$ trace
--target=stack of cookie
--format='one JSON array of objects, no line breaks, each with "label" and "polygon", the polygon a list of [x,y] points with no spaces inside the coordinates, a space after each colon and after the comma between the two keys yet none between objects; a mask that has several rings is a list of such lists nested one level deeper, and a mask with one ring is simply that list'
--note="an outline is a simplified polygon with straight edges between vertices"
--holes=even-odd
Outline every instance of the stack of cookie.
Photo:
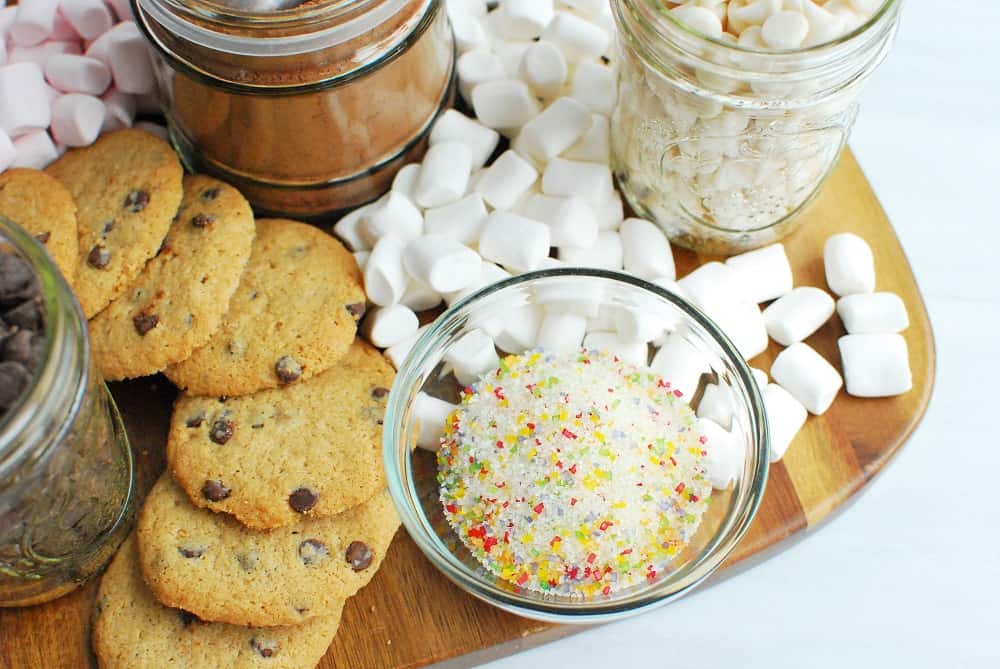
[{"label": "stack of cookie", "polygon": [[366,303],[360,272],[352,256],[335,238],[309,225],[284,219],[255,220],[249,205],[234,187],[205,176],[184,176],[175,152],[158,138],[138,130],[109,133],[90,147],[69,152],[43,172],[11,171],[0,182],[0,208],[44,239],[70,281],[89,320],[93,356],[104,377],[112,381],[162,372],[183,391],[175,403],[167,444],[168,472],[153,486],[140,513],[136,533],[126,541],[101,582],[94,626],[94,649],[103,667],[234,666],[311,667],[316,664],[335,635],[344,601],[369,582],[381,564],[399,522],[388,495],[380,455],[382,418],[394,371],[377,350],[355,336]]}]

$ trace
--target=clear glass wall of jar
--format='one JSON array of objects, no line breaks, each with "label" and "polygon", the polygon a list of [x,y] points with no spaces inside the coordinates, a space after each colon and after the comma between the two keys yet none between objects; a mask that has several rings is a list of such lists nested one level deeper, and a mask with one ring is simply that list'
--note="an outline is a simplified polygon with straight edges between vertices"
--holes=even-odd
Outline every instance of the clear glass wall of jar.
[{"label": "clear glass wall of jar", "polygon": [[863,85],[886,56],[897,28],[902,0],[888,0],[864,25],[832,42],[800,50],[776,52],[754,50],[701,34],[676,20],[658,0],[612,0],[620,37],[616,64],[620,80],[619,101],[612,120],[613,169],[623,194],[637,213],[657,222],[677,244],[706,253],[730,254],[765,245],[790,233],[803,219],[801,214],[833,169],[849,135],[858,110],[857,98]]},{"label": "clear glass wall of jar", "polygon": [[156,75],[172,140],[188,169],[210,173],[239,187],[258,211],[319,220],[334,212],[372,200],[388,189],[395,172],[406,163],[420,158],[431,123],[452,100],[454,61],[453,36],[440,0],[311,0],[291,9],[257,14],[226,8],[231,3],[206,0],[134,0],[137,22],[154,46]]},{"label": "clear glass wall of jar", "polygon": [[22,606],[52,600],[76,588],[102,568],[128,532],[134,512],[134,472],[132,455],[119,413],[89,353],[86,321],[71,291],[42,247],[20,228],[0,216],[0,253],[14,253],[27,260],[35,271],[40,285],[44,314],[44,354],[34,370],[33,381],[0,419],[0,606]]}]

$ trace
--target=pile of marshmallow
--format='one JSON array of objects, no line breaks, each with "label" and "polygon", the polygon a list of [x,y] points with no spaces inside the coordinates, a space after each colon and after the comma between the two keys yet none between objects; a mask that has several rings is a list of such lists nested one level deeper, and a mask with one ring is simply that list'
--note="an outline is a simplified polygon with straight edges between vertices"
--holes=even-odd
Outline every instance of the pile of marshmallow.
[{"label": "pile of marshmallow", "polygon": [[[147,42],[133,21],[129,0],[22,0],[18,5],[0,8],[0,171],[10,167],[44,168],[68,148],[93,144],[100,133],[131,126],[137,112],[158,113],[151,58]],[[162,135],[162,125],[142,123],[145,129]]]}]

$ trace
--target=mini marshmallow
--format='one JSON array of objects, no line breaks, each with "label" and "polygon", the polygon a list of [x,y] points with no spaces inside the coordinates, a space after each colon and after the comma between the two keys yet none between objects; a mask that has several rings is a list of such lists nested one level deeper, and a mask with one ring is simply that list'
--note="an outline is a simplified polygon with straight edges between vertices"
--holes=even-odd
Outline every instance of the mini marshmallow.
[{"label": "mini marshmallow", "polygon": [[449,17],[452,18],[458,15],[467,15],[481,18],[487,16],[487,0],[446,0],[445,5],[446,11]]},{"label": "mini marshmallow", "polygon": [[59,54],[68,54],[79,55],[81,51],[78,41],[47,41],[35,46],[26,47],[21,45],[10,50],[8,60],[10,64],[23,63],[34,63],[43,68],[51,56]]},{"label": "mini marshmallow", "polygon": [[332,228],[335,235],[353,252],[370,250],[372,246],[362,233],[361,228],[372,205],[366,205],[357,208],[344,215]]},{"label": "mini marshmallow", "polygon": [[558,248],[558,258],[570,266],[598,268],[602,269],[620,271],[623,266],[623,249],[620,235],[613,231],[600,231],[597,235],[596,241],[590,247],[582,247],[563,246]]},{"label": "mini marshmallow", "polygon": [[838,341],[844,373],[847,393],[853,396],[870,398],[895,396],[908,392],[912,387],[912,378],[906,341],[900,334],[852,334],[841,337]]},{"label": "mini marshmallow", "polygon": [[134,15],[132,11],[130,0],[108,0],[108,3],[114,11],[119,21],[124,22],[129,22],[134,21]]},{"label": "mini marshmallow", "polygon": [[732,423],[732,418],[735,408],[731,392],[727,387],[712,383],[708,383],[704,389],[697,410],[697,417],[705,418],[715,422],[726,430],[730,430]]},{"label": "mini marshmallow", "polygon": [[368,311],[362,326],[362,331],[367,339],[374,345],[380,348],[386,348],[397,344],[415,333],[419,327],[419,322],[415,313],[407,307],[400,304],[395,304],[384,307],[377,307]]},{"label": "mini marshmallow", "polygon": [[413,401],[412,418],[415,422],[417,429],[417,446],[433,452],[439,450],[441,438],[444,432],[444,427],[451,413],[459,407],[429,395],[422,391],[417,394]]},{"label": "mini marshmallow", "polygon": [[388,306],[399,301],[405,292],[408,283],[408,279],[403,263],[404,243],[394,235],[388,235],[380,238],[372,250],[365,267],[364,277],[365,291],[370,301],[380,306]]},{"label": "mini marshmallow", "polygon": [[554,246],[590,247],[596,242],[598,233],[597,222],[592,210],[586,202],[576,197],[565,198],[538,194],[530,194],[518,211],[526,217],[547,224],[550,230],[550,243]]},{"label": "mini marshmallow", "polygon": [[824,413],[832,403],[843,383],[840,375],[835,368],[810,346],[801,342],[793,344],[778,354],[771,368],[771,377],[804,405],[809,412],[818,415]]},{"label": "mini marshmallow", "polygon": [[4,131],[0,130],[0,172],[6,169],[16,158],[16,150],[13,143]]},{"label": "mini marshmallow", "polygon": [[773,384],[768,384],[762,388],[765,411],[767,416],[770,439],[770,462],[777,462],[782,458],[796,435],[804,425],[807,418],[807,410],[795,397],[779,385]]},{"label": "mini marshmallow", "polygon": [[499,358],[496,352],[494,342],[490,336],[478,329],[473,329],[466,333],[449,347],[443,356],[444,361],[450,365],[459,383],[463,385],[470,385],[477,381],[482,375],[497,369],[499,365]]},{"label": "mini marshmallow", "polygon": [[[546,311],[555,313],[564,312],[577,314],[589,319],[596,318],[603,309],[610,309],[610,305],[603,305],[605,294],[603,284],[591,282],[572,276],[552,277],[536,285],[532,289],[535,303],[544,307]],[[603,329],[609,330],[614,329],[614,323],[610,318]]]},{"label": "mini marshmallow", "polygon": [[53,22],[53,29],[46,39],[49,40],[59,40],[72,41],[79,40],[80,36],[75,29],[69,22],[64,15],[60,7],[56,13]]},{"label": "mini marshmallow", "polygon": [[114,18],[108,6],[101,0],[75,0],[67,1],[60,2],[60,12],[83,40],[94,40],[113,26]]},{"label": "mini marshmallow", "polygon": [[409,200],[414,201],[417,181],[420,175],[421,167],[420,163],[411,163],[402,167],[396,174],[393,179],[390,190],[397,192],[407,197]]},{"label": "mini marshmallow", "polygon": [[449,109],[442,114],[432,128],[429,141],[431,145],[447,141],[459,141],[465,144],[470,152],[472,169],[478,169],[483,167],[496,148],[499,141],[499,133],[485,126],[453,109]]},{"label": "mini marshmallow", "polygon": [[111,82],[111,73],[108,67],[100,61],[86,56],[67,54],[57,54],[50,57],[45,64],[45,77],[54,87],[63,92],[83,93],[93,95],[100,95],[106,91]]},{"label": "mini marshmallow", "polygon": [[425,211],[424,218],[424,226],[426,234],[443,236],[469,246],[476,246],[487,219],[487,210],[482,198],[479,194],[473,193],[452,203]]},{"label": "mini marshmallow", "polygon": [[598,203],[591,202],[590,204],[598,223],[598,229],[602,231],[611,230],[617,231],[624,219],[624,209],[621,197],[617,191],[613,191],[610,198],[606,202]]},{"label": "mini marshmallow", "polygon": [[359,231],[361,236],[368,245],[374,245],[382,236],[393,235],[401,242],[405,243],[420,236],[423,231],[423,220],[419,209],[406,197],[398,192],[391,190],[367,208]]},{"label": "mini marshmallow", "polygon": [[33,63],[18,63],[0,67],[0,128],[10,136],[15,137],[36,129],[43,129],[49,126],[51,119],[49,101],[45,83],[41,68]]},{"label": "mini marshmallow", "polygon": [[591,126],[590,113],[584,105],[571,98],[563,97],[554,102],[538,115],[523,126],[517,138],[517,148],[526,156],[545,162],[550,160],[571,146]]},{"label": "mini marshmallow", "polygon": [[763,390],[768,383],[769,379],[767,373],[758,368],[752,367],[750,369],[754,379],[759,388],[759,389]]},{"label": "mini marshmallow", "polygon": [[110,67],[116,87],[124,93],[145,94],[151,92],[154,87],[153,67],[148,44],[136,25],[130,21],[119,24],[106,34],[111,36],[107,46]]},{"label": "mini marshmallow", "polygon": [[699,417],[696,429],[704,439],[704,446],[706,453],[705,467],[710,482],[713,488],[720,490],[724,490],[741,477],[745,456],[738,439],[723,426],[708,418]]},{"label": "mini marshmallow", "polygon": [[107,132],[132,126],[136,112],[135,105],[135,97],[129,94],[123,93],[112,87],[101,98],[105,106],[105,119],[100,132]]},{"label": "mini marshmallow", "polygon": [[669,242],[663,231],[653,223],[639,218],[629,218],[622,223],[619,232],[622,241],[624,270],[640,278],[666,277],[672,279],[676,276],[674,260]]},{"label": "mini marshmallow", "polygon": [[599,58],[608,48],[610,41],[610,36],[599,27],[573,14],[563,11],[558,11],[542,32],[542,39],[553,43],[561,50],[567,61],[572,63]]},{"label": "mini marshmallow", "polygon": [[431,145],[425,155],[417,181],[415,191],[415,202],[423,208],[442,206],[455,201],[465,194],[471,172],[472,159],[470,150],[464,143],[457,141],[447,141]]},{"label": "mini marshmallow", "polygon": [[454,37],[456,49],[460,55],[476,49],[489,48],[489,37],[480,18],[471,14],[459,13],[449,17]]},{"label": "mini marshmallow", "polygon": [[750,301],[736,299],[724,304],[711,305],[706,312],[729,338],[743,357],[748,360],[764,352],[768,346],[768,335],[765,320],[758,305]]},{"label": "mini marshmallow", "polygon": [[413,280],[409,282],[405,291],[399,302],[401,304],[416,312],[428,310],[438,306],[442,300],[441,295],[425,284],[419,281]]},{"label": "mini marshmallow", "polygon": [[875,274],[873,253],[865,240],[852,233],[841,233],[829,237],[824,245],[823,256],[827,283],[831,291],[838,296],[875,292]]},{"label": "mini marshmallow", "polygon": [[531,44],[524,52],[519,67],[519,76],[531,89],[539,97],[550,99],[558,95],[567,77],[568,69],[565,58],[560,50],[554,44],[544,41],[540,41]]},{"label": "mini marshmallow", "polygon": [[526,51],[534,43],[529,41],[522,41],[518,42],[501,40],[493,43],[493,49],[502,62],[507,79],[514,80],[519,80],[520,76],[520,64]]},{"label": "mini marshmallow", "polygon": [[522,272],[537,269],[549,252],[550,242],[549,228],[544,224],[509,212],[495,211],[488,217],[479,240],[479,250],[483,258]]},{"label": "mini marshmallow", "polygon": [[534,305],[526,305],[511,309],[503,314],[501,329],[496,335],[496,343],[499,348],[507,353],[521,353],[535,347],[538,333],[544,314],[542,309]]},{"label": "mini marshmallow", "polygon": [[612,69],[608,66],[592,61],[584,61],[579,64],[574,75],[571,96],[582,103],[592,112],[606,116],[610,116],[613,111],[617,98],[617,79]]},{"label": "mini marshmallow", "polygon": [[459,291],[452,292],[441,294],[449,306],[462,299],[494,283],[510,278],[511,274],[491,261],[481,261],[479,277],[468,286]]},{"label": "mini marshmallow", "polygon": [[547,195],[567,197],[578,196],[590,203],[599,204],[607,201],[614,191],[610,168],[606,165],[555,158],[545,168],[542,178],[542,192]]},{"label": "mini marshmallow", "polygon": [[888,292],[860,294],[846,296],[837,301],[836,310],[849,334],[878,334],[897,333],[906,329],[909,324],[907,310],[902,300],[898,295]]},{"label": "mini marshmallow", "polygon": [[706,7],[694,5],[683,5],[671,10],[671,14],[679,21],[689,26],[699,32],[710,37],[719,38],[722,33],[722,24],[719,16]]},{"label": "mini marshmallow", "polygon": [[614,309],[614,328],[623,339],[634,341],[650,342],[663,337],[667,331],[673,329],[677,323],[673,314],[662,307],[655,307],[650,304],[636,307],[621,307]]},{"label": "mini marshmallow", "polygon": [[646,342],[638,341],[629,341],[623,338],[616,332],[607,332],[593,331],[586,334],[583,341],[583,347],[588,350],[610,353],[626,363],[642,368],[648,367],[648,346]]},{"label": "mini marshmallow", "polygon": [[498,80],[507,78],[507,73],[502,59],[495,53],[485,48],[480,48],[469,51],[460,56],[456,63],[456,69],[459,81],[459,89],[463,99],[471,103],[471,92],[478,85],[485,82]]},{"label": "mini marshmallow", "polygon": [[58,157],[59,153],[49,134],[44,130],[36,130],[19,136],[12,141],[17,155],[9,167],[21,167],[37,169],[43,169]]},{"label": "mini marshmallow", "polygon": [[778,243],[728,258],[724,263],[738,272],[738,279],[747,298],[757,303],[773,300],[791,291],[793,287],[793,274],[783,244]]},{"label": "mini marshmallow", "polygon": [[590,126],[574,144],[561,154],[561,157],[571,160],[606,164],[610,163],[610,122],[606,116],[599,114],[592,114]]},{"label": "mini marshmallow", "polygon": [[70,147],[79,147],[91,145],[99,135],[105,116],[104,103],[97,97],[76,93],[70,93],[60,97],[53,102],[51,108],[51,131],[53,138],[57,143]]},{"label": "mini marshmallow", "polygon": [[512,78],[481,83],[472,90],[472,104],[479,121],[487,127],[497,129],[518,129],[537,115],[539,111],[538,103],[524,82]]},{"label": "mini marshmallow", "polygon": [[567,312],[548,312],[542,321],[537,336],[536,345],[546,351],[561,354],[574,352],[579,350],[587,329],[587,318],[581,315]]},{"label": "mini marshmallow", "polygon": [[739,282],[740,278],[737,272],[732,267],[713,261],[702,265],[677,281],[678,284],[693,303],[704,311],[713,311],[717,305],[726,305],[731,302],[747,299]]},{"label": "mini marshmallow", "polygon": [[39,44],[52,34],[59,0],[26,0],[19,3],[16,15],[9,29],[9,35],[14,42],[21,46],[31,46]]},{"label": "mini marshmallow", "polygon": [[808,337],[821,327],[833,315],[835,306],[832,297],[824,291],[814,287],[803,286],[794,289],[768,306],[764,311],[764,318],[769,336],[783,346],[789,346]]},{"label": "mini marshmallow", "polygon": [[481,195],[488,204],[499,210],[506,210],[512,208],[523,195],[528,191],[538,178],[538,172],[533,166],[513,151],[509,150],[499,156],[494,163],[485,169],[475,185],[473,190]]},{"label": "mini marshmallow", "polygon": [[665,337],[663,343],[654,356],[650,366],[653,371],[661,375],[673,391],[686,401],[689,402],[697,391],[702,374],[712,370],[704,355],[682,336],[678,334],[670,334]]},{"label": "mini marshmallow", "polygon": [[809,23],[803,14],[795,11],[781,11],[773,14],[762,24],[761,36],[765,44],[775,50],[788,50],[795,49],[801,46],[809,30]]},{"label": "mini marshmallow", "polygon": [[552,20],[554,13],[552,0],[503,0],[493,14],[498,30],[503,37],[516,40],[530,40],[540,35],[545,26]]},{"label": "mini marshmallow", "polygon": [[428,285],[438,293],[457,291],[469,285],[477,279],[479,275],[481,260],[477,253],[455,240],[444,236],[428,234],[411,240],[406,246],[403,256],[404,267],[412,277]]}]

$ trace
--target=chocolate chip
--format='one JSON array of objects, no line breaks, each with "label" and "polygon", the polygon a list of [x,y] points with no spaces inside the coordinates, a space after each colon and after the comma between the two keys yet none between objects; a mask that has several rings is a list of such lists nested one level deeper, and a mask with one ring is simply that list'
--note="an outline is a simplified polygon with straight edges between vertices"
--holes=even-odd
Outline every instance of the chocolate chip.
[{"label": "chocolate chip", "polygon": [[299,379],[302,373],[302,369],[298,362],[289,356],[283,356],[275,363],[275,371],[280,384],[289,384]]},{"label": "chocolate chip", "polygon": [[136,190],[129,193],[126,197],[123,206],[128,209],[131,213],[138,213],[145,209],[151,199],[148,192],[144,190]]},{"label": "chocolate chip", "polygon": [[43,316],[40,297],[24,301],[10,309],[3,314],[4,321],[8,324],[21,329],[26,329],[36,331],[40,330],[42,324]]},{"label": "chocolate chip", "polygon": [[308,539],[299,544],[298,553],[300,558],[304,565],[309,566],[323,562],[329,557],[329,551],[326,545],[322,542],[316,539]]},{"label": "chocolate chip", "polygon": [[114,229],[116,221],[112,219],[106,222],[102,228],[102,232],[101,234],[102,238],[104,237]]},{"label": "chocolate chip", "polygon": [[215,443],[221,445],[225,444],[233,436],[235,428],[234,424],[231,420],[219,418],[213,423],[209,432],[209,438]]},{"label": "chocolate chip", "polygon": [[349,544],[345,554],[345,560],[349,563],[354,571],[361,571],[367,568],[371,565],[373,558],[373,553],[370,547],[366,543],[359,541],[354,541]]},{"label": "chocolate chip", "polygon": [[197,228],[205,228],[217,219],[214,215],[200,213],[191,218],[191,225]]},{"label": "chocolate chip", "polygon": [[46,244],[49,240],[52,234],[48,231],[44,231],[46,232],[39,233],[35,235],[35,239],[42,244]]},{"label": "chocolate chip", "polygon": [[295,490],[289,497],[289,503],[292,509],[299,513],[305,513],[314,507],[318,500],[318,495],[307,488],[302,487]]},{"label": "chocolate chip", "polygon": [[190,428],[196,428],[201,426],[205,418],[204,413],[200,413],[192,417],[189,417],[186,421],[186,426]]},{"label": "chocolate chip", "polygon": [[203,555],[205,549],[199,548],[190,548],[180,546],[182,547],[178,547],[178,552],[185,558],[197,558]]},{"label": "chocolate chip", "polygon": [[177,613],[183,627],[189,627],[192,623],[201,622],[199,618],[195,615],[189,612],[179,609],[178,608]]},{"label": "chocolate chip", "polygon": [[353,303],[344,306],[347,310],[356,320],[360,320],[364,315],[366,311],[366,307],[364,303]]},{"label": "chocolate chip", "polygon": [[0,355],[4,360],[21,363],[27,366],[31,358],[33,340],[38,336],[30,330],[24,329],[16,332],[5,340],[0,348]]},{"label": "chocolate chip", "polygon": [[158,325],[159,321],[159,316],[155,314],[140,313],[133,318],[133,324],[136,331],[140,336],[144,336],[150,331]]},{"label": "chocolate chip", "polygon": [[170,252],[172,250],[167,237],[161,243],[160,247],[157,251],[156,256],[160,256],[162,254],[166,252]]},{"label": "chocolate chip", "polygon": [[276,642],[268,640],[264,640],[253,637],[250,642],[251,647],[262,657],[267,658],[275,656],[278,651],[278,646]]},{"label": "chocolate chip", "polygon": [[103,269],[107,267],[110,261],[110,251],[103,246],[99,244],[94,246],[88,254],[87,259],[87,264],[96,269]]},{"label": "chocolate chip", "polygon": [[5,361],[0,363],[0,409],[6,409],[14,404],[31,381],[31,375],[24,365],[17,362]]},{"label": "chocolate chip", "polygon": [[29,264],[22,258],[3,252],[0,256],[0,299],[4,302],[21,299],[28,297],[35,285],[34,274]]},{"label": "chocolate chip", "polygon": [[236,554],[236,560],[243,571],[250,573],[255,570],[259,562],[259,555],[256,551],[252,551],[245,554]]},{"label": "chocolate chip", "polygon": [[205,498],[212,502],[216,502],[221,501],[229,497],[231,493],[230,489],[217,480],[207,480],[202,487],[202,493]]},{"label": "chocolate chip", "polygon": [[204,190],[201,194],[202,199],[207,201],[211,201],[215,200],[218,196],[220,191],[219,188],[211,188]]},{"label": "chocolate chip", "polygon": [[371,392],[372,397],[376,399],[381,399],[385,397],[390,393],[389,389],[382,387],[375,387]]}]

